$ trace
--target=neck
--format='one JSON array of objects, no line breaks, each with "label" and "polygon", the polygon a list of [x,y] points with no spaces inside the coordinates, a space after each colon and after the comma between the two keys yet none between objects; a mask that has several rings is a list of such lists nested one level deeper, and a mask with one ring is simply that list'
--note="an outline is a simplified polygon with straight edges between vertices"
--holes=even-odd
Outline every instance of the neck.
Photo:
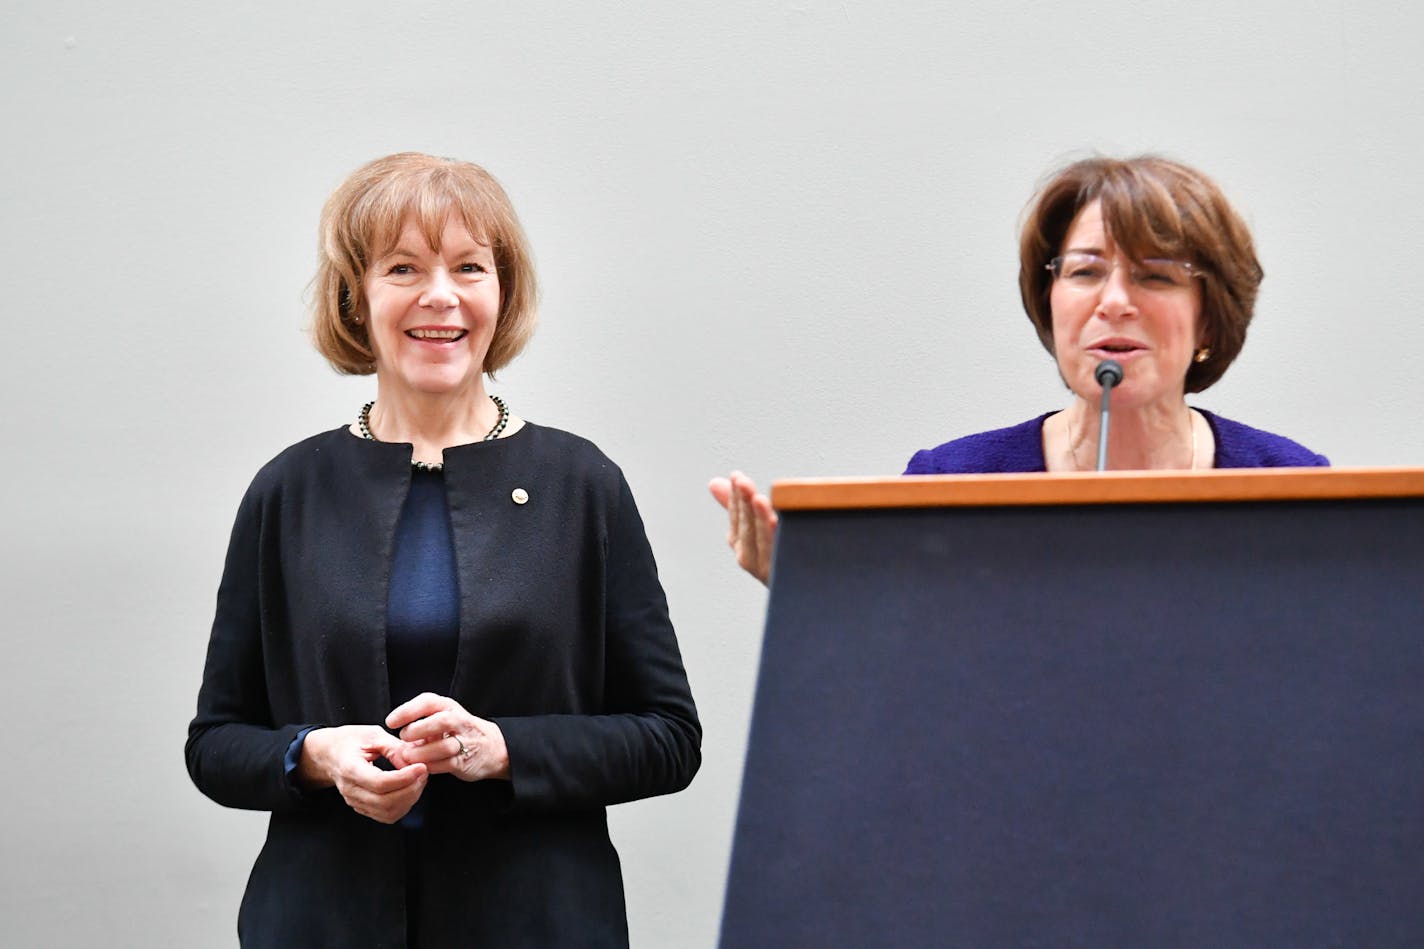
[{"label": "neck", "polygon": [[[1112,410],[1107,449],[1107,467],[1112,470],[1155,470],[1190,469],[1200,464],[1194,414],[1183,400],[1166,404],[1116,408]],[[1050,461],[1050,470],[1092,470],[1096,468],[1097,445],[1100,423],[1099,406],[1076,397],[1070,406],[1054,418],[1061,419],[1057,436],[1059,451],[1055,453],[1057,467]]]},{"label": "neck", "polygon": [[370,412],[369,423],[373,436],[379,441],[409,443],[413,445],[413,460],[433,464],[442,463],[444,448],[481,441],[498,421],[499,411],[486,394],[481,376],[472,386],[457,393],[430,394],[378,382],[376,402]]}]

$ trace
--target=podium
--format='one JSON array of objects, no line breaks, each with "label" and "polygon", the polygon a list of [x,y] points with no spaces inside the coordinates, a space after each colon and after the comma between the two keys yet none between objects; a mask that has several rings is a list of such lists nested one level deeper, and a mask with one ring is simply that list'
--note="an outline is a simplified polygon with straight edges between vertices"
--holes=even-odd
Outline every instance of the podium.
[{"label": "podium", "polygon": [[722,922],[721,947],[1155,946],[1424,946],[1424,469],[1277,469],[1230,472],[951,476],[777,482],[771,497],[781,516],[758,683]]}]

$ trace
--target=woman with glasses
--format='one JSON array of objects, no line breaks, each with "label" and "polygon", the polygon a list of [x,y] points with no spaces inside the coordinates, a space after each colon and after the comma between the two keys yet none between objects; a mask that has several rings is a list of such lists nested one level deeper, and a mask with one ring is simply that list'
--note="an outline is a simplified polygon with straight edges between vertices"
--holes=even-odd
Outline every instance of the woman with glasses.
[{"label": "woman with glasses", "polygon": [[[1068,407],[1010,427],[967,436],[914,454],[905,474],[1089,471],[1096,467],[1101,387],[1094,375],[1104,360],[1119,362],[1125,376],[1112,392],[1112,421],[1106,448],[1108,469],[1207,469],[1328,465],[1327,459],[1288,439],[1188,406],[1185,395],[1202,391],[1220,379],[1242,349],[1262,275],[1248,228],[1213,181],[1194,169],[1156,156],[1121,160],[1095,158],[1076,162],[1059,171],[1034,198],[1020,240],[1020,291],[1025,310],[1071,393]],[[742,568],[767,582],[777,518],[767,498],[740,472],[710,482],[711,493],[729,512],[729,542]]]}]

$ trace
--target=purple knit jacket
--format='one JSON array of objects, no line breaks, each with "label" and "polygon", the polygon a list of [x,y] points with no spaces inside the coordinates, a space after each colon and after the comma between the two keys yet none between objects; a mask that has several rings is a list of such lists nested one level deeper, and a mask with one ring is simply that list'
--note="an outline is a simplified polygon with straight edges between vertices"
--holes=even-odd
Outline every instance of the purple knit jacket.
[{"label": "purple knit jacket", "polygon": [[[1042,425],[1052,412],[1014,426],[966,436],[916,453],[910,460],[904,474],[973,474],[1047,471],[1042,446]],[[1289,439],[1232,421],[1203,410],[1198,410],[1211,426],[1216,445],[1215,468],[1310,467],[1329,466],[1328,459]]]}]

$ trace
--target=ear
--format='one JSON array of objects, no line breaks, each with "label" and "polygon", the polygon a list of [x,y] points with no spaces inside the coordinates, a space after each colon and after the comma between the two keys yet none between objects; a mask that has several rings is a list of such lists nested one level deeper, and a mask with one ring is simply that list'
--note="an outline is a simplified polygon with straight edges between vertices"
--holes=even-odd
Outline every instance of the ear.
[{"label": "ear", "polygon": [[1201,364],[1211,357],[1213,350],[1211,335],[1208,331],[1202,318],[1198,316],[1198,321],[1201,325],[1197,335],[1196,343],[1192,355],[1194,364]]},{"label": "ear", "polygon": [[1207,318],[1204,305],[1200,305],[1196,317],[1196,338],[1194,348],[1194,352],[1205,349],[1210,350],[1214,345],[1210,328],[1210,322]]}]

